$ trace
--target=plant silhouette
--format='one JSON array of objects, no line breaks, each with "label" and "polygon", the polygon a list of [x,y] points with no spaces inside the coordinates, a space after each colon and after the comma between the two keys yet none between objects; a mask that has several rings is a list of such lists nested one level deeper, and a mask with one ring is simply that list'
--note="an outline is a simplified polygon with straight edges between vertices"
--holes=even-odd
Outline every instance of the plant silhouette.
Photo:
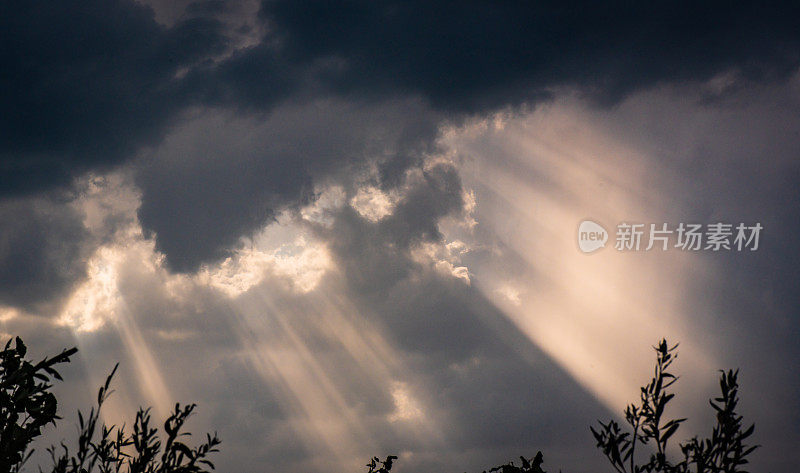
[{"label": "plant silhouette", "polygon": [[489,473],[545,473],[541,466],[543,462],[543,456],[541,452],[538,452],[536,456],[531,459],[527,459],[521,456],[520,455],[521,465],[517,467],[513,462],[489,469]]},{"label": "plant silhouette", "polygon": [[[520,456],[521,463],[519,467],[512,462],[492,468],[488,472],[491,473],[546,473],[541,467],[543,460],[542,452],[538,452],[536,456],[530,459]],[[383,462],[377,457],[373,457],[367,465],[368,473],[389,473],[395,461],[399,458],[394,455],[390,455]],[[485,471],[482,473],[488,473]]]},{"label": "plant silhouette", "polygon": [[[195,447],[190,447],[182,440],[192,434],[182,431],[186,421],[196,408],[195,404],[183,406],[176,404],[174,411],[163,424],[163,436],[153,425],[149,409],[139,408],[130,433],[125,426],[108,426],[100,422],[101,408],[112,392],[110,385],[119,365],[116,365],[98,391],[96,406],[92,407],[87,415],[78,412],[78,439],[73,449],[65,442],[47,449],[52,461],[51,473],[205,473],[216,468],[208,457],[217,451],[220,441],[216,435],[206,434],[206,440]],[[53,366],[68,362],[78,349],[73,348],[35,364],[25,360],[27,350],[22,340],[17,337],[13,346],[8,342],[0,355],[0,460],[0,473],[18,473],[33,454],[30,443],[42,433],[40,428],[61,418],[56,414],[57,402],[51,391],[51,379],[62,379]]]},{"label": "plant silhouette", "polygon": [[368,473],[387,473],[392,469],[393,462],[399,457],[392,455],[386,457],[386,460],[382,461],[377,457],[373,457],[367,465],[368,469]]},{"label": "plant silhouette", "polygon": [[[675,394],[669,391],[678,378],[668,370],[676,357],[677,345],[671,346],[663,339],[655,346],[656,360],[653,377],[640,391],[640,401],[625,408],[625,429],[613,419],[590,428],[599,448],[618,473],[745,473],[748,457],[758,446],[747,445],[747,439],[753,434],[754,426],[745,427],[742,416],[736,412],[738,404],[738,370],[721,371],[720,395],[709,401],[716,414],[716,421],[709,438],[692,438],[680,444],[681,458],[670,459],[669,442],[686,418],[665,419],[665,410]],[[117,371],[117,364],[98,391],[96,405],[86,414],[78,412],[78,438],[71,447],[65,442],[47,449],[53,465],[47,471],[54,473],[206,473],[216,468],[209,457],[218,451],[220,441],[216,434],[207,434],[204,441],[193,447],[184,442],[191,434],[182,431],[196,404],[178,405],[163,424],[163,433],[155,427],[149,409],[140,408],[130,429],[125,426],[108,426],[100,421],[101,409],[112,392],[111,383]],[[41,435],[43,427],[59,420],[56,398],[51,391],[53,380],[62,380],[56,365],[70,362],[77,349],[72,348],[34,363],[26,359],[27,347],[18,336],[8,342],[0,353],[0,473],[19,473],[32,454],[31,443]],[[543,454],[539,452],[532,459],[520,457],[520,466],[512,462],[489,469],[488,473],[542,473]],[[367,465],[368,473],[390,473],[398,457],[390,454],[384,461],[374,456]]]},{"label": "plant silhouette", "polygon": [[[695,437],[681,444],[680,448],[683,458],[673,462],[668,457],[668,443],[686,418],[664,420],[665,409],[674,396],[668,389],[679,379],[668,371],[676,356],[677,344],[671,347],[664,338],[654,348],[657,354],[654,374],[649,383],[640,389],[640,404],[630,404],[625,411],[625,419],[629,427],[627,432],[615,421],[599,422],[599,429],[590,427],[598,446],[618,473],[725,473],[746,472],[741,468],[749,462],[747,458],[758,446],[747,446],[745,441],[754,432],[754,425],[744,428],[742,416],[736,413],[738,401],[738,370],[722,371],[720,381],[721,395],[709,401],[716,414],[716,422],[710,438],[701,439]],[[649,448],[649,455],[644,463],[637,462],[637,446]]]},{"label": "plant silhouette", "polygon": [[61,380],[61,376],[54,367],[59,364],[71,361],[70,357],[78,351],[74,348],[67,350],[51,358],[46,358],[35,364],[25,359],[27,347],[18,336],[13,342],[9,340],[0,354],[0,472],[16,471],[31,455],[30,444],[36,437],[40,436],[42,427],[57,420],[57,402],[55,396],[50,392],[52,379]]}]

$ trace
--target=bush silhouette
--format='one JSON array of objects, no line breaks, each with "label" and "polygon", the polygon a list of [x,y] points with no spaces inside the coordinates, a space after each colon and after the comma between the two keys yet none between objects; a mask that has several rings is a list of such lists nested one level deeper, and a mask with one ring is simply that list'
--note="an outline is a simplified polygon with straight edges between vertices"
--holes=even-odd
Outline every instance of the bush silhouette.
[{"label": "bush silhouette", "polygon": [[516,466],[512,461],[507,464],[492,468],[488,471],[491,473],[493,472],[502,473],[545,473],[541,466],[543,462],[543,456],[541,452],[538,452],[536,456],[531,459],[527,459],[521,456],[520,458],[521,462],[521,466]]},{"label": "bush silhouette", "polygon": [[0,354],[0,472],[16,471],[19,467],[31,454],[30,443],[41,434],[42,427],[58,420],[56,397],[50,392],[52,378],[61,381],[61,377],[53,366],[70,361],[70,357],[76,353],[77,349],[66,350],[52,358],[46,358],[35,364],[25,359],[27,348],[18,336],[13,342],[9,340]]},{"label": "bush silhouette", "polygon": [[[521,463],[519,467],[512,462],[496,467],[489,469],[488,473],[545,473],[541,467],[543,460],[542,452],[538,452],[536,456],[530,459],[520,456]],[[368,473],[389,473],[395,461],[398,457],[394,455],[390,455],[383,462],[377,457],[373,457],[367,465]],[[487,473],[485,470],[483,473]]]},{"label": "bush silhouette", "polygon": [[368,473],[387,473],[392,469],[393,463],[398,457],[393,455],[389,455],[391,456],[387,456],[386,460],[382,461],[377,457],[373,457],[367,465]]},{"label": "bush silhouette", "polygon": [[[606,423],[599,422],[599,429],[590,427],[598,446],[618,473],[658,472],[663,473],[745,473],[742,467],[748,463],[747,457],[758,447],[745,445],[745,440],[753,434],[754,425],[744,428],[742,416],[736,413],[738,401],[738,371],[722,371],[720,380],[721,396],[709,401],[716,414],[716,422],[710,438],[701,439],[695,437],[679,445],[684,458],[673,462],[667,457],[669,440],[676,432],[685,418],[667,420],[663,419],[665,408],[675,395],[668,390],[677,381],[677,377],[667,371],[676,356],[677,344],[671,347],[664,339],[654,348],[657,354],[654,374],[649,383],[640,389],[640,404],[630,404],[625,411],[625,418],[630,430],[625,432],[613,419]],[[646,462],[640,464],[637,460],[637,445],[649,448],[650,452]]]},{"label": "bush silhouette", "polygon": [[[686,418],[664,419],[665,409],[674,396],[669,390],[678,379],[669,369],[676,356],[677,345],[670,347],[665,339],[655,346],[656,362],[652,379],[640,389],[640,400],[625,409],[626,428],[611,420],[590,429],[600,449],[618,473],[745,473],[748,457],[758,446],[747,445],[746,441],[753,434],[754,426],[745,427],[741,416],[736,411],[738,403],[738,370],[721,371],[719,396],[709,401],[716,414],[716,421],[709,438],[692,438],[680,444],[681,459],[669,459],[669,442]],[[220,441],[216,435],[206,434],[206,440],[193,448],[182,440],[191,435],[182,429],[196,406],[176,404],[174,411],[163,424],[163,433],[154,427],[149,409],[139,408],[130,431],[124,426],[108,426],[100,422],[101,408],[112,392],[110,386],[118,367],[116,365],[98,392],[97,403],[86,415],[78,411],[78,439],[71,447],[65,442],[48,449],[52,463],[50,473],[206,473],[215,468],[208,456],[218,451]],[[56,397],[51,392],[52,382],[62,379],[55,366],[69,362],[78,349],[72,348],[34,364],[26,359],[27,348],[19,337],[8,341],[0,354],[0,473],[18,473],[32,454],[31,443],[41,435],[43,427],[59,420]],[[532,458],[520,457],[520,466],[512,462],[489,469],[490,473],[544,473],[542,452]],[[398,457],[390,454],[384,461],[374,456],[367,465],[368,473],[389,473]]]},{"label": "bush silhouette", "polygon": [[[204,473],[214,469],[214,465],[207,457],[217,451],[220,441],[216,435],[207,434],[204,442],[192,448],[180,440],[192,434],[182,431],[184,424],[196,407],[193,403],[182,407],[179,403],[163,425],[163,436],[152,425],[150,410],[139,408],[130,433],[125,426],[110,426],[100,423],[101,408],[111,393],[110,385],[118,366],[115,366],[98,393],[96,406],[91,408],[87,416],[78,411],[78,439],[74,451],[63,441],[59,447],[48,448],[53,465],[49,472],[59,473]],[[78,351],[75,347],[35,364],[25,360],[27,350],[21,339],[17,337],[13,346],[8,342],[0,355],[0,473],[19,472],[32,454],[31,442],[40,435],[42,427],[59,419],[56,400],[51,391],[51,379],[62,380],[54,365],[65,363]]]}]

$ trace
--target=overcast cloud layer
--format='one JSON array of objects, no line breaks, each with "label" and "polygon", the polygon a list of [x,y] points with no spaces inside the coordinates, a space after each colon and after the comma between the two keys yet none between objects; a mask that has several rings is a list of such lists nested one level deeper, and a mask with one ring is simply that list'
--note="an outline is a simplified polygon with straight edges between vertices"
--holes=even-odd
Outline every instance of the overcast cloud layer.
[{"label": "overcast cloud layer", "polygon": [[[800,135],[800,20],[784,3],[651,3],[633,6],[547,2],[138,2],[101,0],[0,6],[0,325],[3,336],[21,335],[38,355],[78,344],[82,364],[70,367],[61,390],[66,415],[90,402],[95,387],[117,359],[124,373],[107,415],[111,421],[130,416],[137,404],[152,404],[161,415],[178,399],[201,404],[195,431],[219,429],[223,442],[219,471],[356,471],[370,455],[400,453],[399,471],[479,470],[542,449],[548,471],[597,472],[602,460],[587,430],[593,420],[616,414],[649,374],[649,346],[664,335],[682,341],[683,408],[696,419],[686,429],[705,429],[710,417],[699,400],[713,395],[715,369],[742,366],[745,416],[756,423],[761,449],[753,471],[788,472],[800,459],[792,447],[799,439],[797,248]],[[573,248],[577,222],[589,216],[613,227],[618,221],[763,223],[765,229],[758,252],[621,254],[610,248],[588,258]]]}]

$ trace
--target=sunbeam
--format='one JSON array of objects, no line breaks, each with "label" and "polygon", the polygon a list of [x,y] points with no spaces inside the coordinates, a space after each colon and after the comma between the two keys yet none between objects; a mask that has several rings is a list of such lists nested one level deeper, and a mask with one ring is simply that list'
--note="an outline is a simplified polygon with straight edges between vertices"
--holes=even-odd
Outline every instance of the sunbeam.
[{"label": "sunbeam", "polygon": [[[370,326],[338,291],[320,289],[304,294],[302,299],[290,298],[262,285],[229,302],[233,319],[238,326],[243,352],[267,386],[276,393],[308,451],[324,449],[326,461],[333,459],[342,471],[356,469],[379,447],[376,441],[386,436],[375,429],[385,428],[387,423],[401,432],[410,431],[417,441],[435,445],[443,441],[429,417],[402,380],[411,375],[399,363],[401,358],[375,328]],[[389,409],[369,405],[376,396],[391,399],[394,403]],[[355,386],[369,394],[364,399],[354,393]]]},{"label": "sunbeam", "polygon": [[452,130],[442,139],[446,146],[465,157],[461,175],[477,196],[476,216],[483,236],[450,233],[474,244],[493,245],[497,258],[470,258],[468,266],[477,287],[503,310],[519,329],[616,413],[637,394],[637,386],[647,375],[651,361],[641,340],[655,342],[663,336],[681,342],[682,350],[694,362],[684,368],[689,379],[703,379],[715,366],[713,351],[693,329],[686,288],[704,268],[677,250],[625,253],[615,250],[613,239],[597,254],[583,255],[576,245],[578,223],[587,218],[600,223],[610,231],[620,222],[674,222],[680,219],[680,201],[667,194],[676,190],[672,175],[646,151],[623,145],[589,117],[582,114],[566,100],[531,113],[475,123],[464,129]]}]

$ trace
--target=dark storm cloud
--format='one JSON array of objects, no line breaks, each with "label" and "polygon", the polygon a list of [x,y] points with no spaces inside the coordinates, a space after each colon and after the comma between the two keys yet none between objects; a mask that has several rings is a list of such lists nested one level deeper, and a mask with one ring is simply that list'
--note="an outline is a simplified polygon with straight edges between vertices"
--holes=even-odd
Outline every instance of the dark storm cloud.
[{"label": "dark storm cloud", "polygon": [[[0,14],[2,42],[0,88],[0,195],[11,196],[59,186],[88,170],[107,169],[124,161],[146,144],[158,145],[180,113],[192,105],[261,113],[288,102],[309,102],[332,96],[363,103],[417,97],[456,120],[462,112],[480,112],[543,98],[555,87],[574,87],[602,101],[615,101],[631,91],[662,82],[707,79],[721,72],[736,70],[746,79],[783,76],[798,65],[798,18],[780,4],[669,3],[564,5],[559,2],[320,2],[264,1],[259,14],[260,28],[245,21],[246,28],[266,31],[260,43],[232,51],[231,38],[248,33],[231,30],[223,3],[206,2],[189,5],[168,28],[157,23],[149,7],[124,1],[6,4]],[[262,224],[281,206],[306,200],[311,183],[329,169],[359,153],[351,146],[319,160],[316,148],[279,149],[273,145],[246,159],[249,164],[223,162],[221,156],[186,155],[183,163],[155,168],[165,173],[142,181],[145,193],[142,220],[174,267],[185,270],[220,257],[238,236]],[[418,160],[419,152],[398,150],[382,163],[382,186],[390,185]],[[182,224],[193,232],[194,248],[181,248]],[[413,136],[436,136],[428,116]],[[344,119],[328,127],[351,128]],[[232,212],[236,198],[248,202]],[[264,188],[251,194],[256,178]]]},{"label": "dark storm cloud", "polygon": [[4,3],[0,10],[0,111],[0,197],[32,192],[65,184],[72,178],[88,169],[107,168],[122,161],[142,145],[158,138],[172,115],[186,104],[187,97],[176,75],[197,61],[221,49],[224,41],[219,22],[212,18],[196,17],[180,22],[168,29],[154,23],[152,11],[133,1],[85,1]]},{"label": "dark storm cloud", "polygon": [[264,110],[292,95],[348,94],[354,96],[418,93],[439,107],[454,110],[485,110],[539,97],[553,86],[579,86],[603,99],[614,99],[638,88],[665,81],[706,79],[727,69],[740,69],[745,77],[779,76],[797,67],[799,20],[781,4],[673,3],[564,5],[560,2],[321,2],[265,1],[260,14],[268,32],[261,44],[238,51],[224,60],[197,64],[226,48],[220,5],[208,2],[191,6],[183,17],[168,29],[155,22],[152,10],[131,1],[6,4],[0,14],[2,41],[0,88],[3,112],[0,142],[2,161],[2,193],[6,195],[54,186],[87,169],[116,164],[143,144],[158,139],[175,113],[194,102]]},{"label": "dark storm cloud", "polygon": [[739,69],[749,78],[786,74],[797,67],[800,20],[789,12],[789,3],[723,2],[541,2],[519,1],[491,2],[479,1],[439,2],[360,1],[334,2],[265,0],[262,14],[269,22],[283,57],[295,64],[328,64],[319,79],[332,90],[356,94],[409,92],[423,95],[438,107],[456,110],[481,111],[539,97],[551,87],[577,86],[604,101],[615,101],[633,90],[661,82],[707,79],[727,69]]}]

